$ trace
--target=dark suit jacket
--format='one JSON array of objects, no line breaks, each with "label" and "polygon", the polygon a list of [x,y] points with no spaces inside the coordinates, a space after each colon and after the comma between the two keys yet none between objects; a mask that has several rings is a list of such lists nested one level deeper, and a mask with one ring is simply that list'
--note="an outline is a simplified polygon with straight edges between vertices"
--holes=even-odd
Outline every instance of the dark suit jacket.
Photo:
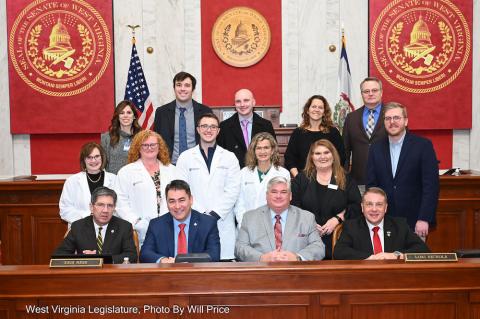
[{"label": "dark suit jacket", "polygon": [[[166,143],[169,149],[170,157],[172,156],[173,152],[175,129],[175,116],[176,100],[169,103],[157,108],[155,113],[154,126],[154,130],[159,134],[160,134]],[[192,103],[194,111],[194,121],[195,119],[194,127],[197,121],[200,116],[206,113],[212,113],[212,110],[208,107],[193,100],[192,99]],[[196,142],[199,143],[199,136],[195,129]]]},{"label": "dark suit jacket", "polygon": [[383,120],[382,121],[383,111],[383,107],[380,116],[376,124],[370,140],[365,131],[363,124],[363,114],[365,106],[364,106],[347,115],[342,133],[343,137],[346,155],[345,167],[348,171],[351,158],[351,167],[350,174],[360,186],[366,184],[366,169],[369,149],[370,145],[386,137],[386,133]]},{"label": "dark suit jacket", "polygon": [[439,193],[439,179],[438,162],[431,141],[407,132],[403,142],[395,176],[392,176],[391,161],[388,137],[374,144],[370,149],[367,170],[367,187],[378,186],[386,192],[388,200],[387,215],[405,217],[413,230],[418,219],[436,224],[436,211]]},{"label": "dark suit jacket", "polygon": [[[235,154],[242,169],[245,165],[245,156],[247,151],[248,145],[245,145],[242,129],[240,125],[238,113],[235,113],[232,117],[220,123],[220,131],[217,140],[218,145],[219,145]],[[257,114],[253,112],[252,130],[251,137],[253,138],[257,133],[264,132],[270,133],[275,139],[276,137],[272,123],[268,120],[264,119]]]},{"label": "dark suit jacket", "polygon": [[[334,259],[343,259],[348,260],[365,259],[373,254],[373,247],[368,226],[364,217],[361,216],[354,219],[345,221],[341,235],[335,246],[334,253]],[[385,215],[384,220],[384,252],[390,252],[399,251],[403,253],[425,253],[430,251],[426,245],[408,226],[404,218],[393,218]]]},{"label": "dark suit jacket", "polygon": [[[146,263],[154,263],[161,257],[176,257],[173,223],[173,217],[169,212],[167,214],[151,220],[148,228],[144,242],[141,249],[140,257],[140,261]],[[217,226],[217,220],[209,215],[202,214],[192,209],[188,235],[188,253],[208,253],[213,261],[220,261],[220,243],[219,232]]]},{"label": "dark suit jacket", "polygon": [[[137,261],[137,254],[135,244],[133,240],[133,231],[131,223],[117,217],[112,216],[107,228],[102,249],[102,254],[113,256],[113,262],[117,264],[123,262],[124,257],[128,257],[129,261],[133,263]],[[55,250],[54,255],[82,254],[82,250],[97,250],[97,240],[92,216],[88,216],[72,223],[70,231],[58,248]]]}]

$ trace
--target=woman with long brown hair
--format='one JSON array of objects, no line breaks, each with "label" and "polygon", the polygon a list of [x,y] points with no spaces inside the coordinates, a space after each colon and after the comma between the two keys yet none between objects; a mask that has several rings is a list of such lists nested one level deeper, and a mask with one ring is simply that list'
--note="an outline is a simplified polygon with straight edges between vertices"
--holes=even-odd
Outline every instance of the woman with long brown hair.
[{"label": "woman with long brown hair", "polygon": [[358,216],[361,212],[361,196],[357,185],[353,179],[345,172],[340,162],[340,158],[334,145],[329,140],[321,139],[312,144],[308,153],[306,166],[304,170],[297,175],[292,181],[292,204],[296,206],[311,212],[315,215],[317,225],[317,229],[326,247],[326,259],[331,259],[331,235],[336,226],[341,223],[346,219]]},{"label": "woman with long brown hair", "polygon": [[112,117],[109,131],[101,134],[101,143],[106,153],[106,159],[107,161],[105,169],[109,172],[116,174],[120,168],[127,164],[127,158],[132,139],[141,129],[136,116],[136,109],[134,105],[131,101],[124,100],[119,103],[116,108]]},{"label": "woman with long brown hair", "polygon": [[320,95],[313,95],[308,99],[303,108],[301,125],[292,132],[285,154],[285,166],[294,178],[305,166],[308,152],[312,143],[320,139],[327,139],[334,145],[340,157],[340,162],[342,166],[345,160],[345,151],[343,141],[339,131],[334,125],[332,118],[332,113],[330,107],[326,98]]}]

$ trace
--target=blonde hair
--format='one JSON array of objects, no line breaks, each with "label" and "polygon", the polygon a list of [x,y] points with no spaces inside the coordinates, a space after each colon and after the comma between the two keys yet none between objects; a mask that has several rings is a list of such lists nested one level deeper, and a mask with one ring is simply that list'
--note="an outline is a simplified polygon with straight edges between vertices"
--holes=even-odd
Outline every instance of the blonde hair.
[{"label": "blonde hair", "polygon": [[280,165],[280,157],[278,149],[278,145],[274,137],[270,133],[264,132],[260,132],[253,137],[247,151],[245,159],[245,163],[248,168],[253,171],[258,164],[258,160],[255,154],[255,149],[258,143],[265,140],[269,141],[272,148],[272,154],[270,160],[272,165],[276,168]]}]

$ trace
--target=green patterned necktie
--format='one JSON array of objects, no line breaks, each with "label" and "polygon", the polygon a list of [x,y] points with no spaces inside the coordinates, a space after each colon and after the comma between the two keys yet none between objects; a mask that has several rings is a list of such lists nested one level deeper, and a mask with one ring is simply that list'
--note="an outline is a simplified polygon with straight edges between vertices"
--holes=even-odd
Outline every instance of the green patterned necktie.
[{"label": "green patterned necktie", "polygon": [[100,227],[99,228],[97,239],[98,254],[102,254],[103,241],[102,234],[102,229],[104,228]]}]

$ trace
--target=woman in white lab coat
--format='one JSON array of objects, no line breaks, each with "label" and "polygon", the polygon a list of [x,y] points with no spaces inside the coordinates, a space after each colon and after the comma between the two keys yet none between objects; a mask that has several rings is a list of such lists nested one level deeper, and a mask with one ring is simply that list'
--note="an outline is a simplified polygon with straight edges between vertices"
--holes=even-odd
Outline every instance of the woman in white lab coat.
[{"label": "woman in white lab coat", "polygon": [[103,186],[113,188],[116,176],[104,170],[106,163],[106,155],[102,146],[94,142],[90,142],[83,145],[80,152],[80,166],[82,171],[67,178],[64,184],[59,203],[60,213],[60,217],[65,221],[69,223],[69,227],[75,221],[81,219],[90,215],[91,213],[89,205],[91,200],[91,194],[96,187]]},{"label": "woman in white lab coat", "polygon": [[262,132],[255,135],[252,139],[247,151],[246,158],[246,166],[240,172],[241,187],[239,197],[235,205],[234,210],[238,226],[240,228],[244,213],[262,206],[266,204],[266,193],[268,181],[274,177],[279,176],[285,177],[288,180],[290,180],[290,173],[284,168],[280,166],[280,158],[278,148],[278,144],[270,133]]},{"label": "woman in white lab coat", "polygon": [[140,245],[142,245],[150,220],[160,216],[168,212],[164,193],[165,187],[172,180],[177,178],[176,168],[171,163],[168,148],[166,144],[159,134],[150,130],[145,130],[136,134],[130,147],[128,158],[129,164],[123,167],[119,170],[116,183],[114,188],[118,196],[116,211],[119,217],[130,222],[138,233]]}]

